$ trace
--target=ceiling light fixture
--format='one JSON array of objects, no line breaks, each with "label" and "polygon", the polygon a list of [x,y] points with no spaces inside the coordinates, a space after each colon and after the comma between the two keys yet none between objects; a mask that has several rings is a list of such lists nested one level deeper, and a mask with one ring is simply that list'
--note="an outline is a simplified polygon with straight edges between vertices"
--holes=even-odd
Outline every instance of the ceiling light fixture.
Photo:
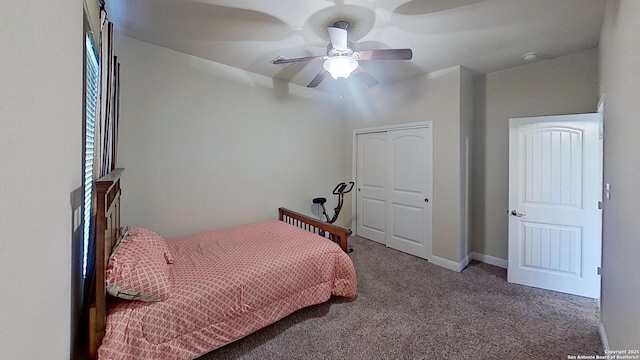
[{"label": "ceiling light fixture", "polygon": [[329,72],[334,79],[343,78],[348,78],[351,73],[358,68],[358,61],[351,56],[334,56],[324,61],[323,66],[325,70]]}]

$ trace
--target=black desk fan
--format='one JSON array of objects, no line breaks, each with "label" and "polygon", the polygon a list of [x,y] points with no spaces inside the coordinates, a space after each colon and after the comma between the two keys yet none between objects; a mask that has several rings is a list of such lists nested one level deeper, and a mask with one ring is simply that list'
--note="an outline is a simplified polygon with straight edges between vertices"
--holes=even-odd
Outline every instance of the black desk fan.
[{"label": "black desk fan", "polygon": [[312,199],[314,204],[319,204],[322,208],[327,223],[333,224],[337,219],[341,210],[343,203],[344,194],[348,193],[352,190],[354,186],[354,182],[345,183],[341,182],[333,189],[333,194],[338,196],[338,203],[334,211],[333,217],[329,218],[324,205],[328,199],[321,197]]}]

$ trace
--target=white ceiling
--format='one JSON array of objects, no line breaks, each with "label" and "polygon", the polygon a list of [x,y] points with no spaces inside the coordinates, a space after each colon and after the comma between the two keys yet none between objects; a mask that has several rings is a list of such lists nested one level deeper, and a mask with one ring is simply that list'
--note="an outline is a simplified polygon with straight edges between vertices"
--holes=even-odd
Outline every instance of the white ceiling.
[{"label": "white ceiling", "polygon": [[[306,86],[322,68],[322,61],[306,62],[287,68],[270,64],[279,55],[291,58],[326,54],[326,47],[329,42],[326,27],[339,20],[350,21],[349,40],[355,42],[357,50],[396,48],[412,48],[414,58],[408,61],[394,60],[362,61],[361,65],[383,84],[397,81],[458,65],[486,73],[525,64],[522,54],[533,51],[540,53],[539,59],[550,58],[597,47],[605,8],[605,0],[369,0],[352,1],[308,0],[301,1],[288,0],[106,0],[107,13],[118,33],[154,44],[267,76]],[[328,76],[317,89],[332,91],[337,81]],[[364,85],[353,85],[360,80],[352,76],[347,81],[349,85],[367,89]]]}]

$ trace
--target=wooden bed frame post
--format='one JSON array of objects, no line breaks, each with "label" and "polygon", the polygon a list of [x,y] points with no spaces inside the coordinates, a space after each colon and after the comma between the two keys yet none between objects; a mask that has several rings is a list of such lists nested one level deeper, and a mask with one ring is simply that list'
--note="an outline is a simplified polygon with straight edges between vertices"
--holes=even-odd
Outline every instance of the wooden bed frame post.
[{"label": "wooden bed frame post", "polygon": [[287,223],[301,228],[327,238],[339,244],[343,251],[346,253],[350,252],[347,245],[348,237],[352,234],[351,230],[334,225],[318,220],[314,219],[302,214],[281,207],[279,210],[279,219]]},{"label": "wooden bed frame post", "polygon": [[89,342],[89,353],[90,359],[97,359],[97,350],[101,343],[105,333],[107,303],[105,276],[108,259],[119,235],[120,223],[120,178],[124,169],[118,168],[101,178],[95,181],[96,199],[96,239],[95,248],[96,252],[95,265],[95,300],[92,304],[90,309]]}]

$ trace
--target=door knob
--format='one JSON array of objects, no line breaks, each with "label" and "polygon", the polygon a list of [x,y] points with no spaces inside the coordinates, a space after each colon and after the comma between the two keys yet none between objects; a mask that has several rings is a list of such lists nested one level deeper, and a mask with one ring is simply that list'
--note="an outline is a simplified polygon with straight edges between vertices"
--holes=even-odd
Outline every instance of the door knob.
[{"label": "door knob", "polygon": [[510,215],[518,217],[522,217],[526,216],[526,214],[518,212],[517,210],[512,210],[510,213]]}]

